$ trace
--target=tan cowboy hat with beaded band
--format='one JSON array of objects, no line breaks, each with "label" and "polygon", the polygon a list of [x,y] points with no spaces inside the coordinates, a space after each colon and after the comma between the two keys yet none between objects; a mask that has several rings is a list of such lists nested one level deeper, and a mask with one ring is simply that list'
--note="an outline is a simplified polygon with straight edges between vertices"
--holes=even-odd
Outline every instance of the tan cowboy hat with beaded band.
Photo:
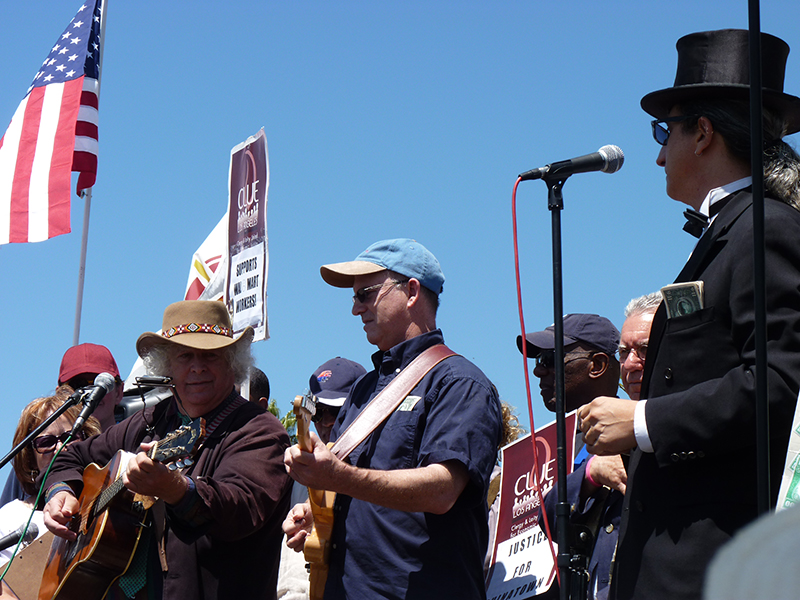
[{"label": "tan cowboy hat with beaded band", "polygon": [[167,307],[164,312],[161,333],[146,332],[139,337],[136,344],[137,353],[142,357],[153,345],[175,345],[204,350],[214,350],[226,347],[243,341],[251,343],[254,333],[253,327],[248,326],[238,338],[234,338],[230,317],[224,303],[217,301],[192,300],[175,302]]}]

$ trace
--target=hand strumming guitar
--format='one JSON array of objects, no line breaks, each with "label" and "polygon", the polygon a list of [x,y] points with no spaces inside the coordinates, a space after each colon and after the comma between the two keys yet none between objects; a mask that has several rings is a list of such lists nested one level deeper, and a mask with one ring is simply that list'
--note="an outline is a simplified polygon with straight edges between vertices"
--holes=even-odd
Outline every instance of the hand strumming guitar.
[{"label": "hand strumming guitar", "polygon": [[54,535],[68,540],[73,541],[77,538],[77,534],[68,528],[73,516],[79,512],[80,506],[78,498],[68,491],[60,491],[52,497],[43,510],[43,518],[46,526]]},{"label": "hand strumming guitar", "polygon": [[282,528],[287,537],[286,545],[297,553],[303,551],[305,541],[312,529],[314,521],[313,515],[309,501],[295,505],[288,514],[282,525]]}]

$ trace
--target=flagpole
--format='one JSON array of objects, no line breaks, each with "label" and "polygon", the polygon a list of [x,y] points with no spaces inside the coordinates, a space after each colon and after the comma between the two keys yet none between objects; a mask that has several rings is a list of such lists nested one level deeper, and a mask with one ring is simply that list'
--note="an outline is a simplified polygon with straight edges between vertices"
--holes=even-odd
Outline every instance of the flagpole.
[{"label": "flagpole", "polygon": [[83,295],[85,276],[85,269],[88,238],[88,229],[90,213],[91,197],[92,187],[81,191],[85,201],[84,208],[84,216],[79,267],[77,297],[73,341],[72,345],[75,346],[79,344]]},{"label": "flagpole", "polygon": [[[92,188],[88,188],[81,191],[81,195],[84,199],[84,215],[78,278],[77,294],[73,338],[73,346],[79,345],[85,275],[86,258],[88,242],[88,232],[92,192]],[[101,77],[103,62],[102,58],[105,44],[105,30],[106,20],[107,0],[102,0],[101,7],[100,36],[100,52],[97,83],[97,95],[99,100],[101,81]]]}]

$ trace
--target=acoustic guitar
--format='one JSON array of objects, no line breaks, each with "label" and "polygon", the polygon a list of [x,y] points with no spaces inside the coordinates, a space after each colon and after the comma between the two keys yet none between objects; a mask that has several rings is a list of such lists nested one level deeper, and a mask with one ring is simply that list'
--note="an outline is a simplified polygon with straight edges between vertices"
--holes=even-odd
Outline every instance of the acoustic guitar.
[{"label": "acoustic guitar", "polygon": [[[126,467],[130,454],[120,450],[104,468],[92,463],[83,470],[83,490],[79,499],[80,508],[69,527],[78,534],[74,542],[55,536],[39,590],[39,600],[101,600],[115,581],[127,570],[135,553],[144,523],[147,510],[154,504],[155,499],[134,494],[123,486],[121,476]],[[173,432],[155,444],[147,454],[151,459],[175,468],[191,464],[193,456],[205,437],[205,419],[199,418]]]},{"label": "acoustic guitar", "polygon": [[[303,551],[305,558],[309,565],[310,581],[309,596],[310,600],[322,600],[329,569],[328,565],[330,546],[330,541],[334,520],[333,506],[336,498],[335,492],[308,488],[309,500],[314,520],[312,531],[306,538]],[[316,405],[312,398],[307,396],[296,396],[293,405],[293,410],[296,417],[298,446],[306,452],[312,452],[313,448],[309,434],[309,428],[311,420],[316,411]]]}]

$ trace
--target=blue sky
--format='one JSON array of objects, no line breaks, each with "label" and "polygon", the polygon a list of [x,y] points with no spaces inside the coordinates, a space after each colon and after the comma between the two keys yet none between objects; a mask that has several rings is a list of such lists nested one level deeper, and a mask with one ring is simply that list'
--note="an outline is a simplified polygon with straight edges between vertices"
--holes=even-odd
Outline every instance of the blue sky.
[{"label": "blue sky", "polygon": [[[647,115],[638,106],[643,94],[672,85],[676,63],[675,40],[692,31],[748,26],[746,1],[572,2],[237,2],[149,3],[109,1],[100,102],[100,158],[91,216],[81,341],[108,345],[126,376],[135,361],[135,338],[160,327],[164,307],[183,297],[191,256],[226,210],[229,150],[264,127],[270,157],[268,309],[271,339],[255,345],[258,366],[267,373],[282,412],[307,388],[309,375],[324,361],[338,355],[369,365],[372,350],[351,312],[350,292],[326,286],[319,276],[319,265],[351,259],[377,239],[415,237],[439,258],[447,279],[438,321],[449,345],[481,367],[506,399],[527,419],[522,360],[514,343],[518,333],[510,197],[517,173],[614,144],[625,150],[625,165],[617,174],[577,174],[565,184],[562,219],[565,312],[595,312],[620,325],[627,300],[672,282],[694,243],[681,229],[683,206],[667,198]],[[72,343],[83,206],[76,198],[72,212],[73,233],[41,243],[0,246],[0,310],[2,314],[0,437],[8,448],[21,409],[32,399],[53,391],[62,354]],[[43,0],[6,5],[0,56],[4,85],[0,100],[0,122],[9,121],[43,58],[78,8],[78,2]],[[528,330],[541,329],[553,322],[550,221],[545,184],[538,181],[521,183],[518,196],[523,299]],[[761,3],[762,30],[781,36],[795,49],[789,56],[786,91],[800,94],[800,3],[784,0]],[[539,425],[551,420],[533,388],[534,415]]]}]

